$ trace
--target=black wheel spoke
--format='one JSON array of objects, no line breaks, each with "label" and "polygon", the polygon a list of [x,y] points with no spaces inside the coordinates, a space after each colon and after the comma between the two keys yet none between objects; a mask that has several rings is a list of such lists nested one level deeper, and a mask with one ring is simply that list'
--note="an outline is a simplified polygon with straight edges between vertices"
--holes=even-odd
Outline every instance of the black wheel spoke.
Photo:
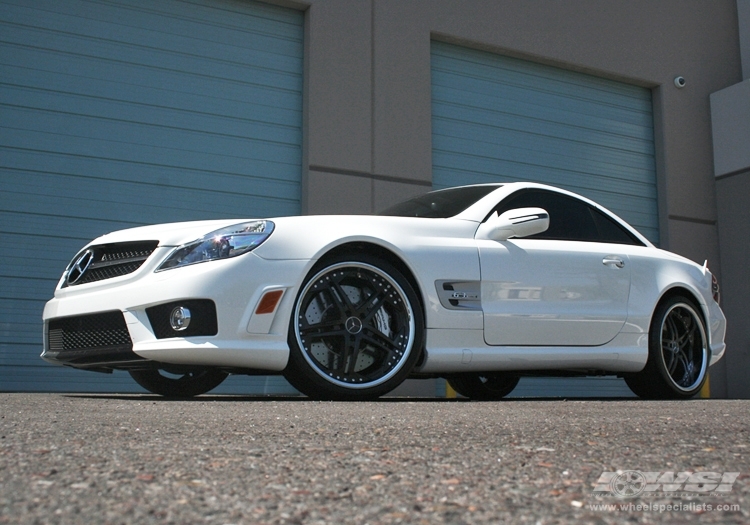
[{"label": "black wheel spoke", "polygon": [[352,385],[358,388],[382,384],[398,372],[410,355],[409,350],[416,336],[410,300],[397,280],[376,266],[364,263],[353,262],[334,264],[319,272],[300,293],[299,303],[295,311],[297,321],[295,326],[296,338],[304,358],[316,373],[327,381],[340,386]]},{"label": "black wheel spoke", "polygon": [[341,362],[340,370],[347,376],[354,374],[357,360],[359,354],[360,338],[356,337],[354,341],[350,341],[344,345]]},{"label": "black wheel spoke", "polygon": [[332,337],[344,337],[347,333],[343,326],[343,321],[337,321],[329,323],[305,326],[299,330],[302,338],[311,342],[317,340]]},{"label": "black wheel spoke", "polygon": [[389,356],[398,352],[399,351],[398,344],[396,341],[389,338],[384,335],[377,329],[372,328],[365,331],[364,339],[371,345]]},{"label": "black wheel spoke", "polygon": [[677,336],[678,332],[676,324],[673,315],[670,315],[667,319],[665,325],[666,328],[668,332],[667,338],[674,340]]},{"label": "black wheel spoke", "polygon": [[358,308],[352,303],[348,295],[339,282],[332,280],[330,287],[330,292],[333,297],[343,316],[352,315]]},{"label": "black wheel spoke", "polygon": [[698,313],[687,302],[675,301],[671,307],[666,310],[662,319],[660,340],[663,371],[667,375],[671,390],[686,396],[693,394],[703,381],[707,367],[707,358],[708,354],[705,330]]},{"label": "black wheel spoke", "polygon": [[681,364],[683,371],[682,375],[680,380],[676,382],[682,386],[690,386],[694,379],[694,375],[695,371],[690,361],[688,360],[686,355],[680,352],[678,355],[676,360]]},{"label": "black wheel spoke", "polygon": [[363,305],[358,311],[358,313],[363,314],[362,323],[369,324],[374,316],[376,315],[384,303],[386,302],[384,294],[373,294]]},{"label": "black wheel spoke", "polygon": [[674,372],[676,368],[678,363],[678,359],[676,357],[675,353],[670,350],[668,350],[665,355],[665,362],[668,372],[670,376],[674,377]]},{"label": "black wheel spoke", "polygon": [[680,338],[680,346],[683,348],[690,348],[694,345],[695,337],[698,331],[697,325],[693,324],[690,329],[685,332],[684,336]]},{"label": "black wheel spoke", "polygon": [[342,301],[337,291],[329,285],[322,289],[315,299],[322,305],[326,305],[326,308],[323,310],[324,318],[329,318],[333,317],[337,319],[345,319],[346,315],[346,305],[344,301]]}]

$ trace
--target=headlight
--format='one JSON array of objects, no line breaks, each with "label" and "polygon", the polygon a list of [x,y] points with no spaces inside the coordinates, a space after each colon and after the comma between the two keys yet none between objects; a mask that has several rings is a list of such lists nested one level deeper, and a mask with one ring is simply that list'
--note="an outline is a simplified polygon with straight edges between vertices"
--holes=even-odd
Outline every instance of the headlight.
[{"label": "headlight", "polygon": [[239,256],[252,250],[264,242],[274,230],[274,223],[266,220],[261,220],[237,224],[221,229],[208,234],[202,238],[178,247],[171,254],[159,267],[157,271],[170,269],[203,262]]}]

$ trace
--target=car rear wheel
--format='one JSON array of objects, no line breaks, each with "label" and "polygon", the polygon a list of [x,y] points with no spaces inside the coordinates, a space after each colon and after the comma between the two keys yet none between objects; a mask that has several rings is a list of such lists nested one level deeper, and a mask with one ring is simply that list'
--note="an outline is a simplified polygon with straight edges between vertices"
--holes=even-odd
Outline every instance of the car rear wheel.
[{"label": "car rear wheel", "polygon": [[649,340],[649,355],[647,364],[641,372],[625,376],[625,381],[633,392],[640,397],[648,399],[689,399],[700,391],[706,381],[708,368],[709,354],[706,330],[702,317],[692,301],[680,296],[674,296],[659,304],[655,311],[650,327]]},{"label": "car rear wheel", "polygon": [[207,392],[219,386],[226,378],[228,374],[222,371],[214,369],[199,369],[187,371],[183,370],[175,371],[176,373],[161,369],[151,369],[147,370],[129,370],[131,376],[140,386],[153,393],[168,397],[193,397]]},{"label": "car rear wheel", "polygon": [[411,371],[422,349],[424,333],[423,313],[416,293],[406,278],[392,265],[378,258],[366,255],[350,255],[325,261],[314,268],[300,290],[293,312],[289,332],[290,358],[284,375],[292,385],[308,396],[316,399],[361,400],[375,398],[390,391],[401,383]]},{"label": "car rear wheel", "polygon": [[459,394],[472,399],[481,400],[499,400],[511,393],[517,385],[519,381],[519,377],[510,374],[500,373],[468,374],[468,373],[448,377],[448,384]]}]

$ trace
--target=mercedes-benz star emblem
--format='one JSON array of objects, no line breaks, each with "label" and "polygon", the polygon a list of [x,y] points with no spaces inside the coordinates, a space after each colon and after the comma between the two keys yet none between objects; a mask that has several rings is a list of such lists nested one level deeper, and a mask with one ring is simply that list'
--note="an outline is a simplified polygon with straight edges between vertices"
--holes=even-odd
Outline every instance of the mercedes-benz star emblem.
[{"label": "mercedes-benz star emblem", "polygon": [[362,331],[363,326],[362,321],[357,317],[351,317],[346,320],[345,327],[347,331],[351,334],[357,334]]},{"label": "mercedes-benz star emblem", "polygon": [[94,252],[91,250],[86,250],[81,256],[76,259],[69,269],[66,279],[67,285],[74,285],[80,280],[92,264],[94,257]]}]

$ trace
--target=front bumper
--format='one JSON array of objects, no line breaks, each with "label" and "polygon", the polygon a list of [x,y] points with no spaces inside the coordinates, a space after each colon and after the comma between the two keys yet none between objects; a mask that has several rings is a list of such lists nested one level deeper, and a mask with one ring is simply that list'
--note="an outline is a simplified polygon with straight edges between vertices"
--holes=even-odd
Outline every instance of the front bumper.
[{"label": "front bumper", "polygon": [[[58,287],[54,298],[47,303],[44,310],[44,350],[41,357],[50,362],[81,368],[98,369],[144,367],[143,360],[182,365],[216,366],[281,372],[286,366],[289,351],[287,341],[288,325],[294,300],[301,280],[314,262],[309,260],[267,260],[250,253],[230,259],[208,262],[160,272],[154,271],[171,249],[159,247],[138,271],[126,276],[65,288]],[[215,307],[216,327],[213,334],[181,337],[177,332],[171,337],[152,323],[147,310],[170,303],[179,304],[195,300],[214,303]],[[266,293],[277,289],[283,293],[273,312],[256,313],[257,306]],[[82,334],[83,343],[60,343],[64,329]],[[91,320],[105,322],[93,330],[86,323]],[[123,337],[110,337],[116,331]]]}]

